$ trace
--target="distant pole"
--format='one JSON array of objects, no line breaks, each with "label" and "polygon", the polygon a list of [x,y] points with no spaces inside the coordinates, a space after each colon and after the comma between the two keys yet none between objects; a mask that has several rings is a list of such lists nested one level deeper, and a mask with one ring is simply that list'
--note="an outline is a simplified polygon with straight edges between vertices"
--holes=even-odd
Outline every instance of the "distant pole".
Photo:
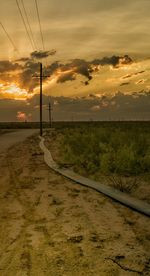
[{"label": "distant pole", "polygon": [[40,63],[40,136],[42,136],[43,132],[42,115],[42,89],[43,75],[43,70],[42,63]]},{"label": "distant pole", "polygon": [[52,127],[52,109],[50,99],[49,100],[48,110],[49,112],[49,123],[51,129]]}]

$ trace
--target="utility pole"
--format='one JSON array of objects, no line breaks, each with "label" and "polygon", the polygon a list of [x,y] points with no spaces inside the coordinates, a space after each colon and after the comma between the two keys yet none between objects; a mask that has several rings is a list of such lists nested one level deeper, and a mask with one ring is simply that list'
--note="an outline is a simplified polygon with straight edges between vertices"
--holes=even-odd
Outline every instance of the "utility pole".
[{"label": "utility pole", "polygon": [[43,90],[42,92],[43,88],[43,79],[48,77],[50,76],[43,75],[43,67],[42,63],[38,64],[40,65],[40,76],[35,75],[35,76],[32,77],[39,78],[40,80],[40,136],[44,135],[43,134],[43,125],[42,110],[42,104],[43,106],[42,101]]},{"label": "utility pole", "polygon": [[42,120],[43,122],[42,117],[42,90],[43,76],[43,70],[42,63],[40,63],[40,136],[44,135],[43,134],[43,125]]}]

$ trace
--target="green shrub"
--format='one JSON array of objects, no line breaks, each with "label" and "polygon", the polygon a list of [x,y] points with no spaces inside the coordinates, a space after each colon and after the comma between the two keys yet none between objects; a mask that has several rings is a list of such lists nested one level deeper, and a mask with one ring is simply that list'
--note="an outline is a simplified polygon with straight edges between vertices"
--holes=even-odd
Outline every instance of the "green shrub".
[{"label": "green shrub", "polygon": [[100,159],[100,168],[102,172],[107,173],[112,172],[113,170],[113,162],[112,153],[110,152],[109,152],[102,154],[102,155]]},{"label": "green shrub", "polygon": [[135,173],[136,163],[136,158],[135,153],[134,153],[132,148],[130,147],[125,146],[121,148],[117,151],[117,152],[115,156],[114,164],[116,173],[128,175]]},{"label": "green shrub", "polygon": [[143,158],[142,157],[140,161],[141,169],[143,172],[150,172],[150,154],[145,155]]},{"label": "green shrub", "polygon": [[101,173],[108,174],[115,173],[119,175],[125,175],[125,176],[141,174],[145,172],[149,172],[150,168],[150,134],[149,129],[144,126],[135,124],[131,125],[127,123],[117,124],[113,123],[108,126],[103,123],[102,126],[97,127],[95,126],[91,128],[83,125],[76,128],[66,128],[62,130],[63,136],[62,146],[63,150],[64,160],[68,162],[77,168],[83,168],[86,172],[91,174],[97,173]]}]

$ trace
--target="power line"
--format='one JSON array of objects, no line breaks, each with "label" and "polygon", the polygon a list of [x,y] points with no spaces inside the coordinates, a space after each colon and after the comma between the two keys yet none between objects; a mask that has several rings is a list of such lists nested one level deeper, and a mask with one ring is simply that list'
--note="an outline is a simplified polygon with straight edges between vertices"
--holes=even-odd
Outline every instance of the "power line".
[{"label": "power line", "polygon": [[37,14],[39,25],[40,32],[41,38],[42,43],[43,51],[45,51],[44,40],[42,30],[40,17],[39,12],[37,0],[35,0],[35,2]]},{"label": "power line", "polygon": [[12,39],[7,31],[1,21],[0,24],[6,35],[9,41],[13,47],[16,52],[17,50],[18,54],[19,52],[16,46],[15,45],[14,41]]},{"label": "power line", "polygon": [[21,1],[23,8],[26,19],[28,26],[31,36],[33,44],[35,49],[37,49],[37,46],[35,41],[34,38],[31,26],[29,20],[27,12],[24,4],[24,0],[21,0]]},{"label": "power line", "polygon": [[21,10],[18,0],[16,0],[16,3],[21,17],[26,31],[28,37],[32,48],[34,52],[34,46],[32,40],[28,31],[28,29],[26,25],[26,23]]}]

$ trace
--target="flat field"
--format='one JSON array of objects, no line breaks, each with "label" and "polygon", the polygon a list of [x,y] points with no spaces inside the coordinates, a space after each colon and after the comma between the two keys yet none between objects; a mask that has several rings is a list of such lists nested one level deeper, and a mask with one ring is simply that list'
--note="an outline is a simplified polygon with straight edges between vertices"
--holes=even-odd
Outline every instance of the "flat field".
[{"label": "flat field", "polygon": [[150,122],[91,122],[89,123],[75,123],[56,125],[55,131],[47,132],[47,145],[49,146],[53,156],[59,165],[69,167],[80,174],[104,183],[107,185],[111,185],[120,190],[134,195],[144,200],[149,201],[150,197]]},{"label": "flat field", "polygon": [[[25,141],[18,143],[0,154],[0,269],[0,276],[36,275],[43,276],[55,275],[60,276],[94,276],[136,276],[141,275],[146,276],[150,275],[150,256],[149,252],[150,246],[150,222],[148,217],[138,213],[93,190],[75,183],[56,173],[52,170],[44,163],[43,154],[39,147],[39,138],[36,134]],[[67,130],[63,124],[58,124],[53,131],[47,131],[47,142],[52,149],[56,159],[61,159],[61,149],[58,150],[58,145],[64,145],[62,132]],[[69,125],[69,131],[74,128],[77,132],[77,125],[74,124],[72,129]],[[8,134],[3,134],[0,139],[4,139]]]}]

